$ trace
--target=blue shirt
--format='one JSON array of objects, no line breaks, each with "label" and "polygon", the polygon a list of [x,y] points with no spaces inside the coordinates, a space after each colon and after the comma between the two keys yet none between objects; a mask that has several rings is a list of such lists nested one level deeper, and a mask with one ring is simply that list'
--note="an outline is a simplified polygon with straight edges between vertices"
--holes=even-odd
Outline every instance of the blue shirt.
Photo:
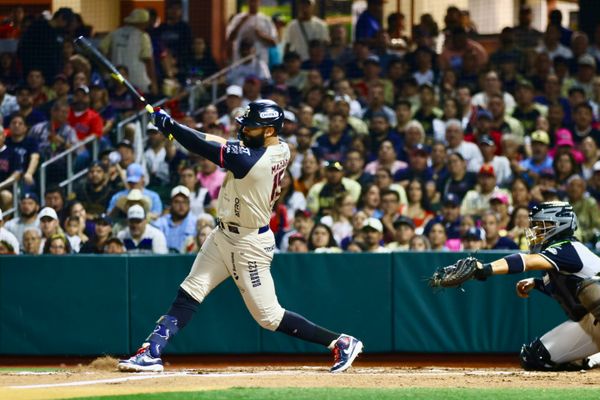
[{"label": "blue shirt", "polygon": [[532,158],[528,158],[520,162],[520,166],[539,175],[544,169],[553,169],[553,161],[551,157],[547,156],[543,162],[539,164],[535,164]]},{"label": "blue shirt", "polygon": [[376,17],[371,14],[368,10],[365,10],[359,17],[356,24],[355,39],[356,40],[368,38],[374,38],[377,34],[382,28],[382,27]]},{"label": "blue shirt", "polygon": [[167,240],[167,246],[170,252],[184,253],[183,248],[188,237],[194,237],[196,234],[196,219],[192,213],[188,211],[188,214],[181,223],[174,225],[171,214],[165,215],[156,220],[153,224],[154,226],[163,232]]},{"label": "blue shirt", "polygon": [[[147,196],[151,201],[151,205],[150,212],[158,215],[162,214],[163,206],[159,196],[156,192],[144,188],[142,192],[144,196]],[[107,211],[109,213],[111,213],[115,206],[119,198],[123,196],[127,196],[130,190],[125,189],[113,195],[109,203]]]}]

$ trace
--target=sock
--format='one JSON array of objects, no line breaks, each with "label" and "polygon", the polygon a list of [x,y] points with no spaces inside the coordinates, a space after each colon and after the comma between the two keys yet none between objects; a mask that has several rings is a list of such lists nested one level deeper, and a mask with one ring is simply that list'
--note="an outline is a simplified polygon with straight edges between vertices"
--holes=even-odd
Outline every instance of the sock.
[{"label": "sock", "polygon": [[340,334],[332,332],[309,321],[300,315],[286,310],[277,331],[284,333],[291,336],[299,338],[306,341],[323,345],[329,347],[331,343],[336,341]]},{"label": "sock", "polygon": [[182,289],[180,288],[176,298],[172,304],[167,314],[160,317],[154,330],[145,341],[149,344],[150,353],[152,357],[160,357],[163,350],[166,346],[170,338],[189,323],[199,304],[198,302]]}]

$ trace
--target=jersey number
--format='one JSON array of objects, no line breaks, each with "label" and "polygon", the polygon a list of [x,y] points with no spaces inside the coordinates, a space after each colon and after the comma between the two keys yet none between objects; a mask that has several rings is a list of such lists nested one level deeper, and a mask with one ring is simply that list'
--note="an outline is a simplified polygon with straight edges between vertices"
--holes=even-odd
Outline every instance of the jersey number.
[{"label": "jersey number", "polygon": [[273,183],[270,201],[271,210],[273,208],[274,204],[277,200],[279,197],[281,193],[281,183],[285,174],[285,168],[275,172],[273,179]]}]

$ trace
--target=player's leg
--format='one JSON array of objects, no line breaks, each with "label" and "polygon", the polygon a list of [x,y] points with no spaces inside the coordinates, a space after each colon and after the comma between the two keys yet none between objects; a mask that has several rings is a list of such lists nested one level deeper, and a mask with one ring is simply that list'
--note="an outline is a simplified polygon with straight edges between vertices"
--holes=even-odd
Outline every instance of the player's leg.
[{"label": "player's leg", "polygon": [[585,359],[600,351],[600,327],[593,323],[594,319],[591,314],[587,314],[580,322],[568,321],[564,322],[531,343],[523,346],[520,357],[523,368],[530,370],[557,370],[589,368],[585,363]]},{"label": "player's leg", "polygon": [[193,316],[198,306],[211,291],[228,277],[229,273],[221,258],[213,238],[220,233],[215,229],[209,236],[195,260],[190,272],[179,288],[176,297],[167,313],[160,317],[155,328],[135,355],[129,359],[120,361],[118,366],[121,371],[162,371],[162,364],[161,355],[168,342],[178,331],[186,326]]},{"label": "player's leg", "polygon": [[320,344],[334,351],[335,362],[331,372],[341,372],[347,369],[362,350],[362,342],[351,336],[334,332],[315,324],[300,315],[282,308],[278,301],[270,269],[273,254],[263,250],[272,248],[272,234],[266,233],[254,239],[256,243],[251,244],[238,241],[235,247],[231,243],[227,246],[221,246],[219,250],[229,252],[222,254],[247,307],[253,317],[261,327],[273,331],[277,331],[310,342]]}]

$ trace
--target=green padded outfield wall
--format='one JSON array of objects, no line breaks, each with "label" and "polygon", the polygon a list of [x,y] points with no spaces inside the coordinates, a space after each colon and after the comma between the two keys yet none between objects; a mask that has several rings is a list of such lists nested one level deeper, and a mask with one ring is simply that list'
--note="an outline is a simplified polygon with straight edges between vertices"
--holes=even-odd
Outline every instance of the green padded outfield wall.
[{"label": "green padded outfield wall", "polygon": [[[434,292],[426,286],[426,279],[437,266],[451,264],[466,253],[407,253],[385,254],[277,254],[272,269],[280,304],[328,328],[358,336],[364,341],[366,352],[447,352],[458,353],[517,352],[521,345],[566,320],[566,316],[554,301],[536,291],[527,301],[516,297],[514,284],[526,275],[493,277],[487,283],[467,282],[463,291],[449,290]],[[0,258],[0,355],[69,355],[126,354],[134,351],[153,328],[158,317],[167,311],[181,281],[187,275],[194,256],[79,256],[4,256]],[[167,352],[181,354],[213,353],[305,353],[323,352],[323,348],[259,328],[247,311],[237,289],[230,279],[212,292],[200,307],[193,321],[174,338]],[[499,252],[479,252],[478,257],[489,262],[506,254]]]}]

